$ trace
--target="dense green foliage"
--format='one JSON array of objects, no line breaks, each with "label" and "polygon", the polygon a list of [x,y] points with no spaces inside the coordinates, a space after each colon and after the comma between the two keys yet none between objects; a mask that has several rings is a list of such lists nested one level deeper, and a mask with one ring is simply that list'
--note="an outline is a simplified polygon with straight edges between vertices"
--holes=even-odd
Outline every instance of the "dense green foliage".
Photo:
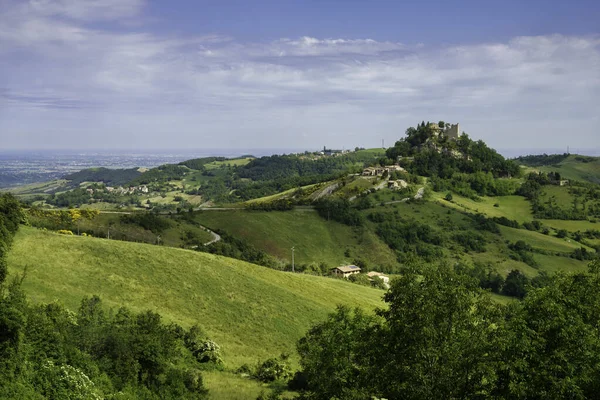
[{"label": "dense green foliage", "polygon": [[363,223],[363,218],[356,208],[352,208],[349,201],[347,199],[337,198],[325,198],[315,202],[315,207],[321,217],[337,221],[350,226],[361,226]]},{"label": "dense green foliage", "polygon": [[102,182],[110,186],[124,185],[139,177],[142,173],[138,171],[138,168],[124,169],[111,169],[102,167],[100,168],[90,168],[66,175],[64,179],[69,180],[71,185],[77,187],[84,182]]},{"label": "dense green foliage", "polygon": [[32,306],[28,304],[17,280],[10,285],[4,287],[0,299],[0,328],[3,334],[0,338],[0,398],[92,399],[111,398],[118,395],[127,398],[162,399],[198,399],[207,397],[200,370],[204,361],[202,354],[197,354],[190,343],[202,342],[195,330],[186,331],[176,324],[164,324],[159,314],[149,311],[137,314],[123,307],[115,312],[107,313],[102,309],[99,297],[84,298],[76,314],[55,303]]},{"label": "dense green foliage", "polygon": [[205,165],[216,161],[223,161],[227,159],[224,157],[203,157],[205,158],[200,158],[187,160],[179,163],[179,165],[182,165],[186,166],[191,169],[198,170],[203,170],[205,169]]},{"label": "dense green foliage", "polygon": [[506,159],[488,146],[482,141],[473,141],[464,133],[456,140],[451,140],[444,136],[437,137],[431,127],[423,122],[415,128],[411,127],[406,130],[406,136],[395,143],[394,147],[389,148],[386,152],[387,157],[392,160],[404,157],[414,157],[413,162],[406,165],[410,172],[424,176],[435,176],[445,179],[452,178],[455,173],[465,173],[469,174],[481,172],[490,173],[495,177],[518,176],[520,172],[517,164]]},{"label": "dense green foliage", "polygon": [[[10,195],[1,195],[0,200],[0,398],[61,399],[91,399],[112,398],[116,395],[126,398],[165,399],[198,399],[207,396],[199,369],[202,363],[219,361],[214,345],[206,346],[210,341],[200,337],[198,329],[186,331],[178,325],[162,323],[160,315],[150,311],[136,314],[123,307],[115,313],[104,313],[99,297],[85,298],[76,314],[57,303],[30,305],[20,286],[25,276],[6,284],[6,253],[23,217],[19,203]],[[73,210],[56,214],[59,219],[81,218],[81,212]]]},{"label": "dense green foliage", "polygon": [[130,181],[129,185],[136,185],[147,184],[155,182],[167,182],[172,180],[181,179],[189,169],[182,165],[165,164],[161,166],[151,169],[143,173],[137,178]]},{"label": "dense green foliage", "polygon": [[126,214],[119,217],[122,223],[130,224],[134,224],[143,228],[151,231],[156,234],[160,233],[172,226],[172,222],[168,219],[155,214],[153,213],[143,212],[141,213]]},{"label": "dense green foliage", "polygon": [[360,168],[366,163],[370,163],[374,161],[373,157],[370,153],[354,152],[335,157],[321,157],[313,160],[309,155],[302,156],[292,155],[276,155],[258,158],[253,160],[249,163],[238,170],[238,175],[243,178],[247,178],[256,181],[264,181],[275,180],[283,178],[314,176],[327,176],[344,172],[356,165]]},{"label": "dense green foliage", "polygon": [[525,197],[531,201],[533,213],[535,217],[542,219],[586,220],[588,217],[595,218],[600,218],[600,188],[596,185],[592,184],[576,183],[566,189],[572,202],[566,205],[564,201],[559,201],[554,195],[544,196],[547,190],[561,181],[560,173],[552,172],[527,173],[526,179],[522,186],[518,189],[517,193]]},{"label": "dense green foliage", "polygon": [[220,230],[215,231],[220,234],[221,240],[206,246],[200,243],[197,244],[197,250],[211,253],[241,260],[264,266],[280,269],[281,265],[277,262],[265,252],[256,248],[245,241],[234,237]]},{"label": "dense green foliage", "polygon": [[0,286],[3,283],[7,275],[6,255],[11,246],[13,237],[18,229],[19,223],[23,221],[24,216],[21,210],[18,200],[10,194],[2,194],[0,197]]},{"label": "dense green foliage", "polygon": [[297,346],[308,388],[302,397],[310,399],[350,398],[357,399],[382,398],[397,399],[476,398],[529,399],[596,398],[599,389],[600,373],[597,366],[600,361],[600,315],[597,311],[600,304],[600,265],[596,261],[587,273],[557,276],[538,289],[531,287],[522,301],[503,306],[493,303],[490,298],[475,287],[475,281],[446,267],[430,267],[417,271],[408,271],[393,282],[390,291],[384,296],[389,308],[378,311],[375,318],[342,306],[325,321],[312,328]]},{"label": "dense green foliage", "polygon": [[545,153],[541,155],[533,155],[521,156],[514,159],[520,164],[533,167],[540,166],[544,166],[557,164],[569,157],[569,153],[559,154],[553,154],[549,155]]}]

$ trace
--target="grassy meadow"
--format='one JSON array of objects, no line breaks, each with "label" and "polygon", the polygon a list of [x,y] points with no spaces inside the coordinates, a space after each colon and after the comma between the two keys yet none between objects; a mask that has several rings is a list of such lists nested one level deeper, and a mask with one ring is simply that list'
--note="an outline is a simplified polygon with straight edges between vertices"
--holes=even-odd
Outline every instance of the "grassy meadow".
[{"label": "grassy meadow", "polygon": [[[301,263],[324,262],[332,266],[351,263],[353,259],[359,256],[370,261],[371,265],[392,264],[396,263],[396,256],[375,234],[369,231],[356,231],[352,228],[334,221],[327,221],[320,217],[314,210],[306,209],[301,209],[287,212],[235,211],[215,211],[196,213],[195,217],[197,221],[211,229],[221,229],[234,236],[247,241],[256,247],[278,258],[291,263],[291,248],[295,246],[295,263]],[[346,250],[350,251],[350,257],[345,256]]]},{"label": "grassy meadow", "polygon": [[565,179],[583,181],[589,181],[595,183],[600,183],[600,157],[589,157],[572,154],[558,164],[545,166],[528,168],[528,170],[534,171],[551,172],[559,172],[564,180]]},{"label": "grassy meadow", "polygon": [[17,235],[8,259],[10,274],[15,275],[27,270],[24,286],[31,300],[38,302],[50,302],[56,299],[75,310],[84,296],[98,294],[107,306],[115,308],[125,305],[137,311],[151,309],[161,313],[165,319],[189,326],[197,323],[224,348],[224,357],[229,366],[238,366],[281,353],[293,351],[295,343],[311,324],[321,320],[340,303],[372,309],[381,305],[382,291],[331,278],[281,272],[237,260],[205,253],[167,247],[77,236],[67,236],[23,226]]}]

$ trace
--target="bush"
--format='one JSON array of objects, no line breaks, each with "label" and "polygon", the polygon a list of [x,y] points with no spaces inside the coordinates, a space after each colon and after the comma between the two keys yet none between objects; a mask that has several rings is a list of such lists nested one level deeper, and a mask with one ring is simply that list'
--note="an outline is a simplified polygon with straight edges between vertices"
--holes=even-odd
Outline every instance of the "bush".
[{"label": "bush", "polygon": [[445,197],[445,200],[448,201],[452,201],[453,199],[452,193],[448,192]]},{"label": "bush", "polygon": [[563,238],[567,237],[568,232],[564,229],[560,229],[559,231],[558,229],[556,236],[559,238]]},{"label": "bush", "polygon": [[73,235],[73,232],[70,230],[66,230],[62,229],[58,231],[57,232],[57,233],[65,235]]},{"label": "bush", "polygon": [[288,363],[289,355],[283,354],[278,358],[270,358],[258,364],[254,376],[257,379],[263,382],[271,382],[282,379],[285,380],[291,378],[291,370]]}]

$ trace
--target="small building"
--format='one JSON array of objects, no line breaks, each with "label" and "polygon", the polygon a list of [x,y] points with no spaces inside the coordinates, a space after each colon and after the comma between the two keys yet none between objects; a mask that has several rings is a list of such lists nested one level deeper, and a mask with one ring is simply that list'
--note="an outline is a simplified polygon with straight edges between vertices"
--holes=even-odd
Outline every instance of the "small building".
[{"label": "small building", "polygon": [[364,169],[363,170],[362,175],[365,176],[375,176],[376,174],[376,169],[373,167],[368,167]]},{"label": "small building", "polygon": [[388,181],[388,188],[391,189],[395,190],[399,189],[403,189],[408,187],[408,183],[404,180],[400,179],[401,180],[392,180]]},{"label": "small building", "polygon": [[389,285],[389,277],[386,275],[382,273],[374,271],[372,271],[366,274],[370,278],[378,277],[379,278],[385,283],[383,284]]},{"label": "small building", "polygon": [[398,165],[389,165],[384,167],[384,169],[388,171],[388,173],[397,172],[406,172],[406,170],[402,167]]},{"label": "small building", "polygon": [[348,266],[343,266],[337,267],[332,269],[332,273],[337,276],[340,276],[346,278],[350,276],[351,275],[360,273],[361,269],[361,268],[355,265],[346,265]]}]

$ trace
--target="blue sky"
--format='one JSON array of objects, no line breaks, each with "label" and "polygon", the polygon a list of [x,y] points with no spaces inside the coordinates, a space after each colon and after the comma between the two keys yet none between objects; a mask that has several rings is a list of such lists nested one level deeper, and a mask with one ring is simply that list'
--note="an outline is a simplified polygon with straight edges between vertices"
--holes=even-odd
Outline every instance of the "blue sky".
[{"label": "blue sky", "polygon": [[471,137],[482,140],[499,149],[564,148],[588,149],[600,147],[600,3],[596,1],[339,1],[47,0],[0,0],[0,145],[2,149],[59,149],[300,148],[378,146],[383,138],[388,145],[403,135],[404,129],[423,120],[458,122]]}]

